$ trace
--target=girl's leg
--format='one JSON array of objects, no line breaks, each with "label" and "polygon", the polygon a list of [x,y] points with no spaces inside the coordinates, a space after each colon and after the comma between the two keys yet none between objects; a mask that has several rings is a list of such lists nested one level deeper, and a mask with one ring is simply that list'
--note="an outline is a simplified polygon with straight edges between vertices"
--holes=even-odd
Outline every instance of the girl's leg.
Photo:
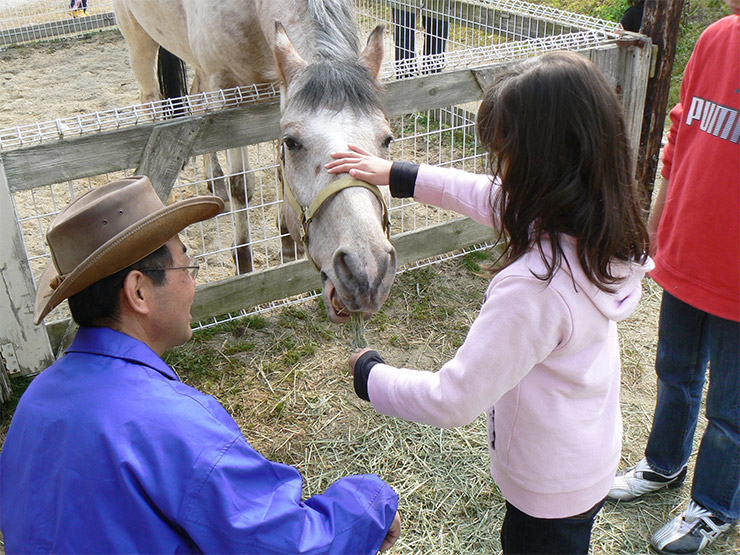
[{"label": "girl's leg", "polygon": [[671,475],[679,471],[686,463],[692,450],[694,433],[696,428],[702,398],[705,375],[709,357],[707,314],[681,301],[664,291],[661,306],[656,363],[656,371],[658,378],[658,387],[655,412],[646,450],[646,457],[652,469],[664,475]]},{"label": "girl's leg", "polygon": [[507,509],[501,531],[501,542],[504,555],[520,554],[525,555],[543,554],[544,553],[556,555],[564,554],[583,555],[588,555],[592,527],[595,518],[603,505],[603,501],[599,502],[591,509],[585,513],[571,517],[559,519],[542,519],[529,516],[512,505],[507,500],[506,505]]}]

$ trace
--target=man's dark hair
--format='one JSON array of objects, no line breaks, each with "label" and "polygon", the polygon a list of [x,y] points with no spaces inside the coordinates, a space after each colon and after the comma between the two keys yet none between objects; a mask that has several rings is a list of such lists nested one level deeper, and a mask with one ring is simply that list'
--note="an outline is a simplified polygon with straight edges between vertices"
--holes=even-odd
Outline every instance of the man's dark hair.
[{"label": "man's dark hair", "polygon": [[[152,253],[121,271],[99,280],[80,292],[70,297],[68,301],[73,320],[81,327],[93,327],[108,326],[112,323],[117,321],[120,314],[119,293],[129,272],[143,268],[165,268],[173,265],[173,259],[169,248],[166,244]],[[162,270],[156,271],[147,270],[147,274],[157,286],[163,285],[167,279],[166,272]]]}]

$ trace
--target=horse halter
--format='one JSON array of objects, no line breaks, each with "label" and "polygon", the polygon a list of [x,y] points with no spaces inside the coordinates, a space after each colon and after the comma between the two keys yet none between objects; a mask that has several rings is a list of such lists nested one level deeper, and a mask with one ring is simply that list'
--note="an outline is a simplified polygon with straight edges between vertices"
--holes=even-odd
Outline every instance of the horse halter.
[{"label": "horse halter", "polygon": [[382,225],[388,239],[390,240],[390,218],[388,206],[378,186],[370,184],[349,176],[342,177],[331,182],[318,193],[309,206],[303,206],[299,204],[293,193],[286,177],[284,161],[285,161],[285,151],[283,141],[279,139],[278,144],[280,179],[282,185],[283,195],[299,218],[301,226],[300,239],[303,244],[306,256],[318,273],[321,270],[309,254],[308,236],[310,224],[324,203],[336,194],[345,189],[359,187],[367,189],[377,197],[381,205],[382,217]]}]

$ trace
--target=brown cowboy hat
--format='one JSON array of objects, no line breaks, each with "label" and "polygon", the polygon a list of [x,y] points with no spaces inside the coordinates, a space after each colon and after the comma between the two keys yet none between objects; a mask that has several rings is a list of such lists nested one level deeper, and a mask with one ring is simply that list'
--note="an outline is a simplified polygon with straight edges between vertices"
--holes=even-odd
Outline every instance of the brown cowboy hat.
[{"label": "brown cowboy hat", "polygon": [[51,260],[40,278],[36,295],[34,316],[36,325],[55,307],[65,299],[83,290],[92,284],[127,267],[152,253],[189,225],[212,217],[224,210],[223,200],[213,196],[198,196],[165,206],[155,192],[148,177],[136,176],[116,180],[91,190],[74,200],[57,215],[50,225],[46,235],[51,253]]}]

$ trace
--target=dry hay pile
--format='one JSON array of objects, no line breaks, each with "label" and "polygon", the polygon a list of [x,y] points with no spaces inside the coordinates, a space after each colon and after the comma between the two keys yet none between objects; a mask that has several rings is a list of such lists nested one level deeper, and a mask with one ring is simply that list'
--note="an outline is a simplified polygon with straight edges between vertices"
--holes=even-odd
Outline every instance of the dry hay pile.
[{"label": "dry hay pile", "polygon": [[[346,474],[374,472],[398,491],[404,532],[393,553],[418,554],[500,553],[499,533],[505,503],[489,474],[484,417],[465,427],[443,430],[380,415],[354,395],[347,365],[353,329],[329,324],[319,299],[261,316],[255,316],[197,332],[193,341],[169,353],[167,360],[186,382],[217,397],[234,417],[250,443],[268,458],[297,466],[305,478],[305,496],[322,492],[331,482]],[[366,324],[365,333],[369,346],[376,347],[390,364],[434,371],[453,355],[478,312],[488,280],[475,274],[480,253],[473,254],[398,275],[387,304]],[[645,281],[643,298],[635,314],[619,325],[622,349],[624,441],[622,467],[636,463],[643,455],[655,398],[654,362],[660,289],[653,281]],[[650,534],[674,515],[674,508],[688,498],[691,473],[685,487],[629,504],[605,504],[593,531],[592,554],[647,554]],[[736,531],[706,552],[717,555],[735,553],[740,542]],[[702,418],[695,445],[705,424]]]}]

